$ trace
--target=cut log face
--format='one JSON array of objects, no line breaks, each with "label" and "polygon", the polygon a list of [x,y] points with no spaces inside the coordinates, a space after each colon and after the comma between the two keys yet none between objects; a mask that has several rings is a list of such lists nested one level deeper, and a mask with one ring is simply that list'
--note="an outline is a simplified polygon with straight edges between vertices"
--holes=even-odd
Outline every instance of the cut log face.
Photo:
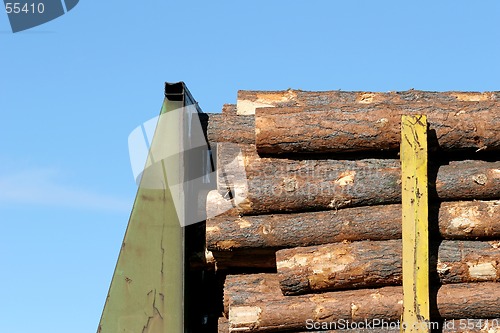
[{"label": "cut log face", "polygon": [[242,115],[247,115],[254,114],[256,109],[264,107],[324,106],[335,103],[340,103],[344,104],[351,103],[365,104],[384,103],[410,103],[414,102],[431,103],[441,102],[474,101],[494,101],[500,99],[500,92],[459,92],[455,91],[443,92],[434,92],[414,90],[395,92],[373,92],[351,91],[326,91],[314,92],[289,89],[284,91],[238,91],[237,104],[237,114]]},{"label": "cut log face", "polygon": [[[341,208],[382,204],[399,203],[401,199],[400,160],[382,159],[348,160],[299,160],[280,158],[262,158],[258,156],[253,145],[241,145],[242,159],[247,179],[246,186],[234,190],[234,197],[242,214],[259,214],[275,212],[284,212],[337,209]],[[436,192],[439,199],[443,200],[496,199],[500,198],[500,162],[470,161],[455,161],[439,167],[435,188],[430,187],[430,193]],[[222,150],[219,154],[226,154]],[[232,150],[226,153],[233,154]]]},{"label": "cut log face", "polygon": [[437,149],[433,141],[437,140],[439,148],[447,151],[466,150],[472,151],[481,150],[500,150],[500,102],[456,102],[440,103],[436,102],[431,104],[419,103],[391,104],[387,103],[362,105],[358,104],[334,104],[326,106],[282,108],[262,108],[256,110],[255,127],[257,152],[264,154],[304,153],[326,153],[380,151],[393,151],[399,148],[401,133],[401,114],[426,114],[429,123],[430,149]]},{"label": "cut log face", "polygon": [[[231,251],[239,249],[266,248],[287,248],[316,245],[346,241],[401,239],[401,205],[394,204],[365,207],[358,207],[335,210],[286,214],[276,214],[245,216],[240,216],[236,209],[226,213],[207,220],[206,235],[207,247],[213,251]],[[439,207],[432,207],[431,211],[439,210],[438,221],[439,229],[442,237],[449,239],[500,239],[500,199],[490,201],[472,201],[444,202]],[[430,220],[431,225],[436,225],[436,220]]]},{"label": "cut log face", "polygon": [[[388,241],[367,241],[348,243],[339,243],[281,250],[276,253],[277,267],[280,278],[280,285],[284,295],[291,295],[339,289],[351,289],[402,284],[402,244],[400,240],[390,240]],[[500,242],[460,241],[443,241],[439,247],[437,259],[431,259],[431,268],[438,277],[440,284],[486,281],[498,281],[500,277]]]},{"label": "cut log face", "polygon": [[[227,305],[229,310],[229,324],[231,332],[259,332],[283,330],[306,330],[308,321],[330,323],[344,321],[356,322],[369,321],[376,319],[385,320],[386,322],[399,320],[402,312],[402,287],[397,286],[374,289],[365,289],[328,292],[313,295],[285,296],[271,292],[251,293],[251,289],[255,288],[255,284],[249,284],[247,290],[239,290],[240,295],[248,295],[248,298],[231,297]],[[447,285],[441,286],[437,292],[437,307],[432,310],[433,320],[465,318],[496,318],[500,312],[500,283],[483,282],[478,283]],[[233,289],[224,293],[228,294],[237,290]],[[261,279],[267,279],[266,275],[260,275]],[[241,300],[234,303],[235,299]],[[261,280],[260,284],[265,283]]]}]

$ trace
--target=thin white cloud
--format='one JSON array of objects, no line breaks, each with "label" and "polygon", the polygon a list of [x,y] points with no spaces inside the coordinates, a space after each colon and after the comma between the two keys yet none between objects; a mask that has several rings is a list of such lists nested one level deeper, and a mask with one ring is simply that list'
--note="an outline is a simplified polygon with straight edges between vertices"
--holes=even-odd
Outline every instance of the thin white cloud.
[{"label": "thin white cloud", "polygon": [[46,169],[34,169],[24,170],[9,174],[0,175],[0,204],[11,204],[36,205],[61,207],[114,212],[129,212],[131,208],[131,203],[127,200],[62,184],[61,179],[61,172],[54,169],[44,168]]}]

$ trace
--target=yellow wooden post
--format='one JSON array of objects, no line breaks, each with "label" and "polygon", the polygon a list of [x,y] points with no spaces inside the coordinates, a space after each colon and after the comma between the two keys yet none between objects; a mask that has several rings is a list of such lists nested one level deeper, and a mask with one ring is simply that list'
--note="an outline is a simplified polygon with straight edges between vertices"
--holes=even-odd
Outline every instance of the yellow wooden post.
[{"label": "yellow wooden post", "polygon": [[421,332],[429,332],[430,319],[429,300],[429,255],[428,244],[429,240],[428,233],[428,185],[427,162],[427,120],[425,115],[407,116],[403,115],[401,125],[401,152],[400,156],[402,169],[402,232],[403,254],[403,311],[401,331],[406,333]]}]

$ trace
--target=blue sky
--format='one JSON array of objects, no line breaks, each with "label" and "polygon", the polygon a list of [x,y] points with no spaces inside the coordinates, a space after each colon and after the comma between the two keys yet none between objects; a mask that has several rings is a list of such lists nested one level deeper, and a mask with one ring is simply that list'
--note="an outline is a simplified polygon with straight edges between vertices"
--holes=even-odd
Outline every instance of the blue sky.
[{"label": "blue sky", "polygon": [[127,150],[127,136],[137,126],[158,114],[163,98],[163,82],[184,80],[205,112],[219,112],[223,103],[235,102],[238,89],[277,90],[292,88],[307,90],[360,90],[381,91],[414,89],[433,90],[500,90],[500,2],[422,1],[403,4],[397,1],[247,1],[82,1],[71,12],[42,26],[16,34],[11,33],[6,13],[0,13],[0,203],[0,332],[19,333],[82,333],[96,330],[136,191]]}]

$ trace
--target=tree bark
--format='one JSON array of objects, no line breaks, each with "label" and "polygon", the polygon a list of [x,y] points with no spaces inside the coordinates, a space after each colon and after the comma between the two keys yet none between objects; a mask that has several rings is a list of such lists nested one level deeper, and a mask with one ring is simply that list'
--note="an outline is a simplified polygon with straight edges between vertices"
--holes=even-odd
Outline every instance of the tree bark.
[{"label": "tree bark", "polygon": [[224,286],[224,313],[228,316],[230,307],[241,306],[248,304],[259,303],[265,294],[270,299],[279,299],[284,297],[280,289],[279,278],[278,274],[258,273],[260,274],[236,275],[227,275]]},{"label": "tree bark", "polygon": [[378,103],[397,103],[420,102],[428,103],[466,101],[492,101],[500,99],[500,92],[458,92],[454,91],[444,92],[436,92],[413,90],[394,92],[373,92],[351,91],[326,91],[314,92],[289,89],[285,91],[238,91],[237,114],[244,115],[254,114],[256,108],[267,107],[279,107],[322,106],[337,103],[347,104],[350,103],[369,104]]},{"label": "tree bark", "polygon": [[396,151],[399,147],[401,136],[401,114],[426,114],[429,125],[429,149],[442,149],[448,151],[466,150],[470,151],[483,150],[500,150],[500,103],[488,101],[486,102],[409,103],[399,104],[386,103],[378,104],[334,104],[325,106],[282,108],[262,108],[257,110],[255,120],[256,132],[256,144],[258,152],[262,154],[360,152],[368,151]]},{"label": "tree bark", "polygon": [[[206,229],[206,247],[213,251],[231,251],[239,249],[264,248],[286,248],[316,245],[347,241],[401,239],[401,205],[394,204],[363,207],[357,207],[335,210],[286,214],[276,214],[245,216],[240,216],[236,209],[207,220]],[[434,206],[429,207],[431,212],[429,222],[431,229],[437,229],[437,224],[442,237],[449,239],[487,239],[500,238],[500,199],[490,201],[475,201],[443,202],[440,207]]]},{"label": "tree bark", "polygon": [[442,203],[439,212],[439,230],[443,238],[448,239],[482,239],[480,238],[500,239],[500,200],[494,200],[490,201],[482,201],[454,202]]},{"label": "tree bark", "polygon": [[[386,241],[365,241],[349,243],[337,243],[317,246],[303,247],[281,250],[276,252],[277,269],[280,276],[280,285],[284,295],[293,295],[332,290],[400,285],[402,281],[402,247],[401,240],[390,240]],[[436,254],[431,252],[430,264],[431,274],[443,284],[458,283],[491,281],[495,282],[500,280],[500,268],[497,264],[500,260],[500,242],[460,241],[442,241]]]},{"label": "tree bark", "polygon": [[[239,170],[244,170],[246,181],[234,188],[233,196],[241,214],[260,214],[274,212],[283,212],[336,209],[349,207],[396,203],[401,201],[400,160],[376,159],[354,160],[301,160],[278,158],[259,158],[253,145],[240,145],[242,156],[239,160]],[[500,162],[470,161],[452,161],[447,165],[438,166],[437,179],[433,181],[435,166],[430,165],[430,197],[436,194],[440,200],[496,199],[500,198]],[[226,154],[224,145],[218,154]],[[232,149],[227,154],[234,154]]]},{"label": "tree bark", "polygon": [[437,291],[437,308],[435,314],[443,319],[472,318],[497,318],[500,312],[500,283],[482,282],[484,283],[456,284],[444,285]]},{"label": "tree bark", "polygon": [[205,124],[207,133],[207,138],[211,146],[215,143],[222,142],[228,142],[250,144],[255,143],[255,120],[254,116],[238,116],[232,112],[230,107],[227,107],[224,113],[217,113],[207,114],[208,119],[202,121],[202,125]]},{"label": "tree bark", "polygon": [[[365,289],[329,292],[313,295],[285,296],[274,293],[263,292],[249,295],[247,299],[240,292],[241,297],[233,296],[231,300],[238,298],[241,302],[228,304],[230,332],[257,332],[287,330],[305,330],[307,321],[311,320],[315,322],[339,322],[340,320],[353,322],[370,321],[376,319],[385,320],[386,322],[399,320],[402,312],[402,288],[398,286],[392,286],[375,289]],[[437,306],[431,310],[432,320],[467,318],[496,318],[500,312],[500,283],[485,282],[477,283],[446,285],[441,286],[437,292]],[[254,287],[250,284],[249,289]]]}]

